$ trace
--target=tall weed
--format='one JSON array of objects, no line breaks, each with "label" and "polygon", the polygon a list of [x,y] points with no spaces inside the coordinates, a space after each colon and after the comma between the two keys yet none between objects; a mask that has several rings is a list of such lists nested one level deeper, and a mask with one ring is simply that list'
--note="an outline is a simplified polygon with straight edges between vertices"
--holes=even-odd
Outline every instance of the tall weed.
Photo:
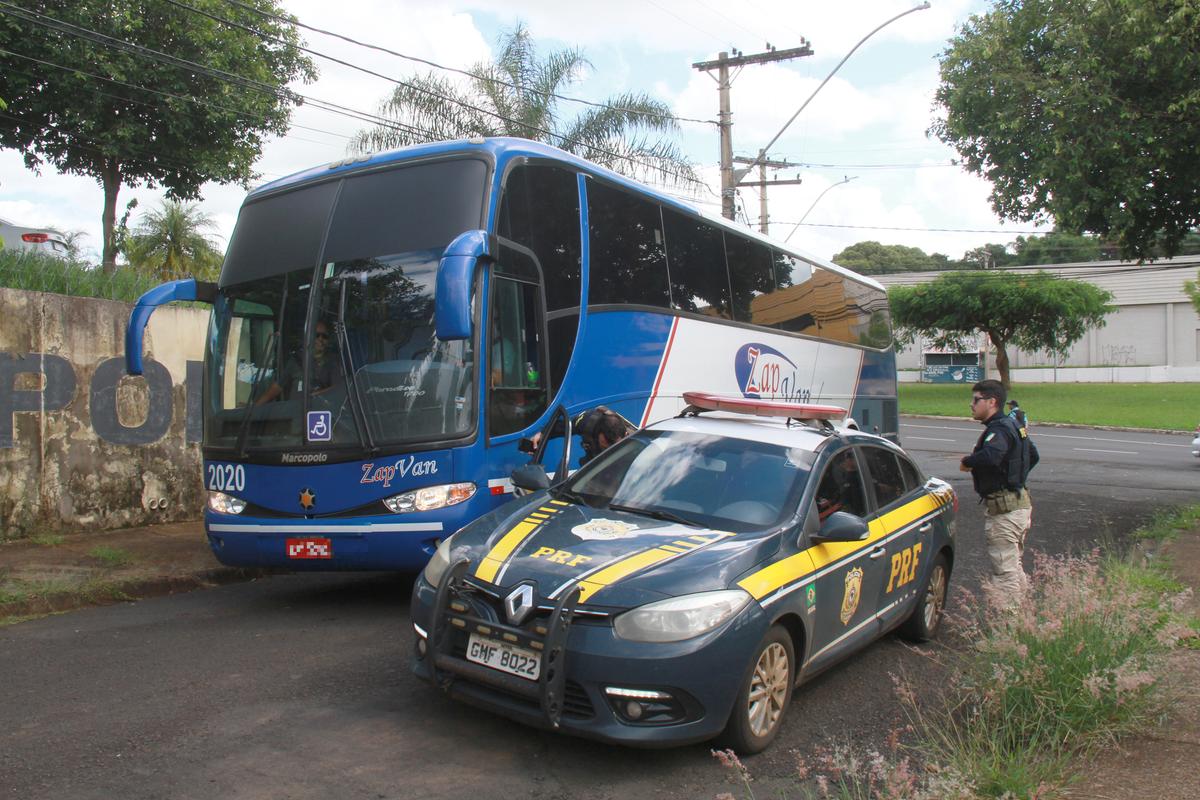
[{"label": "tall weed", "polygon": [[917,748],[932,762],[945,764],[964,775],[981,796],[1043,797],[1068,777],[1070,765],[1079,755],[1153,723],[1166,707],[1161,681],[1164,655],[1181,640],[1195,635],[1178,613],[1187,596],[1156,567],[1094,553],[1078,557],[1051,557],[1037,554],[1029,592],[1016,611],[1001,612],[964,592],[954,624],[971,644],[944,708],[929,713],[914,701],[907,703],[921,742]]}]

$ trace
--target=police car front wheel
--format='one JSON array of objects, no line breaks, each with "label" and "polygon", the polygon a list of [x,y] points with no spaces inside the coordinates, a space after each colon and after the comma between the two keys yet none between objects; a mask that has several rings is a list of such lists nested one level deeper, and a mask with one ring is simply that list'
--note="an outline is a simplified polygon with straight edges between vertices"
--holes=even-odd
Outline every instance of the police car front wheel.
[{"label": "police car front wheel", "polygon": [[949,571],[948,562],[944,554],[939,554],[930,571],[929,576],[910,617],[901,626],[900,633],[904,637],[917,642],[926,642],[935,637],[942,620],[948,584]]},{"label": "police car front wheel", "polygon": [[792,692],[795,674],[794,650],[790,635],[782,626],[776,625],[770,629],[757,650],[750,670],[744,678],[723,737],[723,743],[742,754],[753,754],[765,749],[777,735]]}]

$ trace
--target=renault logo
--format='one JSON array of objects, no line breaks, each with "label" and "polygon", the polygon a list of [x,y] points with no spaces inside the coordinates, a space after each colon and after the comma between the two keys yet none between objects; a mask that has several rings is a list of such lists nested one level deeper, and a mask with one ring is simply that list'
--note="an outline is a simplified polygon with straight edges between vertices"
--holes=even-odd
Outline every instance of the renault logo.
[{"label": "renault logo", "polygon": [[504,605],[509,624],[519,626],[534,608],[534,591],[532,583],[522,583],[515,588],[504,598]]}]

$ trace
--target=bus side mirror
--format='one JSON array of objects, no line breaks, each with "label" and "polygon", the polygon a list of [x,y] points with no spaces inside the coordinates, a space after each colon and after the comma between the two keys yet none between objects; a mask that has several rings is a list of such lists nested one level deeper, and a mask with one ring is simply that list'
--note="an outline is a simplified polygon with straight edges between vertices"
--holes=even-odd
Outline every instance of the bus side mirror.
[{"label": "bus side mirror", "polygon": [[469,339],[471,335],[471,290],[476,266],[481,258],[490,257],[495,248],[490,236],[484,230],[472,230],[459,235],[444,251],[437,269],[435,305],[435,336],[442,341]]},{"label": "bus side mirror", "polygon": [[151,315],[158,306],[175,301],[197,301],[212,304],[217,297],[217,287],[215,283],[199,282],[191,278],[164,283],[146,292],[139,298],[131,312],[125,335],[125,350],[126,372],[131,375],[143,375],[142,353],[145,328]]}]

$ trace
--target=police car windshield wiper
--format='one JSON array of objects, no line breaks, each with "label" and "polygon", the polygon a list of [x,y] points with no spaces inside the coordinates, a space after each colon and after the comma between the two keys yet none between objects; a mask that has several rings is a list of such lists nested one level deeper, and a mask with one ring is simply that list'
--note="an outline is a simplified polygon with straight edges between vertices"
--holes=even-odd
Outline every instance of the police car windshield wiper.
[{"label": "police car windshield wiper", "polygon": [[583,496],[570,490],[563,488],[552,488],[550,491],[551,496],[557,499],[568,501],[583,505],[587,504]]},{"label": "police car windshield wiper", "polygon": [[691,527],[706,527],[698,522],[683,517],[668,511],[660,509],[630,506],[610,503],[608,508],[612,510],[638,514],[651,517],[657,519],[674,522]]}]

